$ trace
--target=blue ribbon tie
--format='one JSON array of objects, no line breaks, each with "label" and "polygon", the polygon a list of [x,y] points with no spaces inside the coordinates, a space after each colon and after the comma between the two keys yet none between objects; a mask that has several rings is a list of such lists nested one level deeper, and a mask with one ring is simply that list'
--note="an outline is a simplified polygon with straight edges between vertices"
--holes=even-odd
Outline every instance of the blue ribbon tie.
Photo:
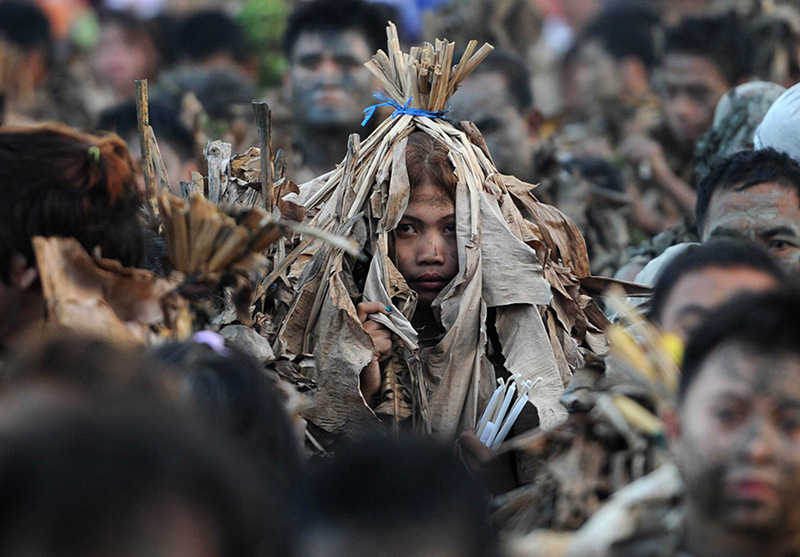
[{"label": "blue ribbon tie", "polygon": [[391,115],[393,119],[398,116],[406,114],[414,116],[422,116],[432,118],[444,118],[444,111],[430,111],[414,108],[408,108],[413,97],[409,98],[404,105],[400,105],[399,103],[379,92],[373,92],[375,98],[383,102],[370,106],[364,109],[365,117],[361,124],[362,127],[366,125],[379,107],[388,106],[396,108]]}]

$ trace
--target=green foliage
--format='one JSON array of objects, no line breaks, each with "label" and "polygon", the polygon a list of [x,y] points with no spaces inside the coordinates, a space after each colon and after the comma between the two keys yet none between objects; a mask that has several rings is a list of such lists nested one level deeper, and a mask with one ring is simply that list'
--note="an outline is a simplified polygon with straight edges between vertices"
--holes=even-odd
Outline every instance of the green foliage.
[{"label": "green foliage", "polygon": [[281,51],[281,43],[287,20],[291,7],[290,3],[285,0],[246,0],[237,18],[244,30],[247,42],[251,52],[255,53],[259,61],[259,73],[258,86],[263,87],[273,87],[279,85],[287,65]]}]

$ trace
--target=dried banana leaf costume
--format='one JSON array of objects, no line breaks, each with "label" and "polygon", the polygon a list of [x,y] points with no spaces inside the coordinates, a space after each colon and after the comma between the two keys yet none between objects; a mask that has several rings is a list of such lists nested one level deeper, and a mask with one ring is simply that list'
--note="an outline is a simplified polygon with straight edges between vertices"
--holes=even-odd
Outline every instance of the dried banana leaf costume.
[{"label": "dried banana leaf costume", "polygon": [[[487,318],[491,311],[506,370],[531,380],[543,378],[530,394],[544,428],[552,427],[564,419],[567,411],[558,400],[573,370],[582,364],[586,351],[604,352],[603,315],[581,288],[579,278],[589,275],[585,245],[577,229],[554,208],[538,203],[529,192],[533,187],[512,177],[498,174],[476,129],[469,122],[456,126],[439,116],[456,86],[492,48],[486,45],[476,53],[473,40],[459,64],[450,71],[454,44],[441,41],[401,54],[390,24],[389,57],[381,51],[366,65],[380,78],[391,104],[399,108],[362,143],[352,135],[346,158],[335,170],[307,186],[314,192],[304,203],[311,210],[318,210],[312,225],[354,236],[372,258],[367,264],[308,239],[288,259],[295,260],[288,277],[297,278],[295,297],[274,343],[278,354],[311,364],[303,369],[317,384],[315,406],[308,412],[308,419],[330,433],[351,433],[378,423],[406,422],[442,438],[451,438],[464,428],[474,428],[496,385],[497,372],[487,356],[488,335]],[[410,188],[405,158],[406,138],[417,130],[433,136],[447,147],[458,183],[454,199],[459,273],[438,295],[432,305],[447,333],[421,357],[417,334],[410,322],[416,306],[416,293],[410,289],[389,256],[390,237],[408,206]],[[395,334],[392,357],[382,364],[382,382],[378,405],[373,412],[359,390],[359,374],[372,358],[374,347],[357,316],[356,303],[375,300],[392,308],[390,315],[371,315]]]}]

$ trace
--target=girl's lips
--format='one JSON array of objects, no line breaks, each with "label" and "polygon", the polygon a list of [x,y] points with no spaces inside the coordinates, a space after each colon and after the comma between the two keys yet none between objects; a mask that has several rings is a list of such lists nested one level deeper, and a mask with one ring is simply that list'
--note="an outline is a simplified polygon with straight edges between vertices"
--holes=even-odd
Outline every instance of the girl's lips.
[{"label": "girl's lips", "polygon": [[416,281],[415,283],[420,289],[427,290],[440,290],[446,285],[446,281],[442,280],[436,281]]},{"label": "girl's lips", "polygon": [[427,273],[412,281],[419,289],[428,290],[441,290],[450,281],[435,273]]}]

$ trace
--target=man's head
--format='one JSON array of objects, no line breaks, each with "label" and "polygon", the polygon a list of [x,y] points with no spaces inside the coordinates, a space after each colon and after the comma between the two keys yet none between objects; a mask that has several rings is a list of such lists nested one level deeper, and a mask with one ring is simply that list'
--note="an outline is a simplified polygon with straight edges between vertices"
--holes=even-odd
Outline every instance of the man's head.
[{"label": "man's head", "polygon": [[564,58],[564,93],[566,106],[571,111],[582,111],[586,117],[596,116],[596,111],[606,109],[609,103],[618,104],[621,97],[641,96],[649,90],[649,77],[656,64],[656,34],[660,24],[658,14],[645,6],[621,5],[605,9],[591,22]]},{"label": "man's head", "polygon": [[271,501],[257,486],[256,473],[226,440],[198,427],[162,403],[143,400],[119,405],[84,405],[80,408],[43,411],[3,433],[0,463],[0,550],[4,555],[116,555],[122,557],[164,556],[227,557],[260,554],[258,547],[274,556],[275,536],[263,501]]},{"label": "man's head", "polygon": [[686,146],[692,146],[711,125],[716,104],[722,95],[747,75],[750,67],[746,34],[734,16],[686,19],[677,26],[668,30],[666,36],[665,54],[662,66],[662,76],[668,125],[675,139]]},{"label": "man's head", "polygon": [[686,347],[677,409],[666,414],[674,457],[687,487],[687,528],[705,529],[762,541],[778,547],[780,543],[793,543],[800,533],[800,293],[780,290],[742,297],[730,302],[709,317],[696,332]]},{"label": "man's head", "polygon": [[655,283],[648,317],[664,330],[678,334],[685,341],[701,322],[713,309],[739,293],[747,291],[760,291],[777,287],[788,280],[784,272],[765,250],[752,242],[740,240],[722,239],[699,245],[693,245],[670,261]]},{"label": "man's head", "polygon": [[450,447],[424,439],[374,437],[360,440],[305,481],[306,492],[301,509],[301,522],[304,530],[298,538],[298,554],[310,557],[343,557],[349,555],[372,555],[426,557],[441,556],[489,557],[497,553],[495,535],[488,520],[487,503],[482,488]]},{"label": "man's head", "polygon": [[754,151],[741,151],[718,161],[700,182],[695,212],[701,241],[706,242],[714,238],[727,237],[738,237],[747,238],[763,245],[793,275],[800,273],[800,170],[800,164],[787,155],[770,149]]},{"label": "man's head", "polygon": [[0,47],[8,57],[4,62],[13,64],[6,68],[6,78],[12,82],[4,85],[13,89],[35,86],[44,80],[50,67],[53,42],[50,24],[45,14],[35,3],[13,0],[0,3]]},{"label": "man's head", "polygon": [[695,176],[704,176],[709,170],[710,165],[719,157],[723,157],[744,149],[754,149],[754,133],[773,103],[787,90],[777,83],[761,81],[753,81],[736,86],[721,97],[715,109],[712,126],[698,142],[695,151]]},{"label": "man's head", "polygon": [[99,12],[99,28],[97,41],[93,47],[89,57],[96,80],[103,86],[108,88],[119,98],[125,98],[135,93],[135,81],[141,79],[155,80],[161,68],[166,50],[165,46],[162,42],[162,34],[155,20],[142,20],[130,13],[105,9]]},{"label": "man's head", "polygon": [[461,85],[449,103],[450,116],[456,120],[469,120],[477,125],[500,172],[515,175],[523,179],[531,179],[534,150],[538,141],[538,112],[534,109],[530,81],[530,76],[523,60],[509,52],[494,50]]},{"label": "man's head", "polygon": [[371,73],[363,65],[385,42],[386,13],[381,7],[356,0],[316,0],[300,5],[290,16],[284,39],[284,51],[290,66],[285,82],[295,120],[301,128],[324,130],[344,130],[356,131],[363,116],[363,108],[375,103],[372,94],[375,84]]},{"label": "man's head", "polygon": [[237,66],[244,71],[252,71],[252,65],[243,30],[231,17],[221,10],[204,10],[192,14],[181,21],[177,31],[178,39],[177,43],[179,62],[186,64],[208,68]]}]

